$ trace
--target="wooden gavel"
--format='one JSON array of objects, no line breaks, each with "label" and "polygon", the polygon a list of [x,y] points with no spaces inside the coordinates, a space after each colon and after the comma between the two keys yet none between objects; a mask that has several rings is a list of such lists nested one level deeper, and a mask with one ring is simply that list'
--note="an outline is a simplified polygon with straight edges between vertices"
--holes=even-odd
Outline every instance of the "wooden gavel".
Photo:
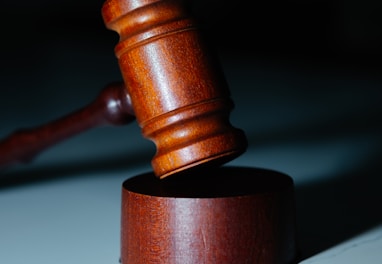
[{"label": "wooden gavel", "polygon": [[92,104],[74,113],[51,123],[35,129],[16,132],[0,143],[0,166],[7,166],[15,162],[29,161],[42,150],[61,140],[93,127],[105,124],[124,124],[136,119],[142,130],[142,135],[155,143],[157,151],[152,160],[152,166],[156,176],[162,178],[189,169],[208,164],[220,165],[236,157],[245,151],[247,143],[244,133],[230,124],[229,115],[233,105],[224,76],[215,58],[211,56],[201,38],[195,22],[187,13],[182,1],[162,0],[140,0],[134,1],[108,0],[103,4],[102,13],[106,27],[120,34],[120,40],[115,49],[124,83],[109,85]]},{"label": "wooden gavel", "polygon": [[[107,27],[120,33],[120,40],[115,49],[124,82],[111,84],[105,88],[94,102],[80,110],[39,128],[14,133],[0,144],[0,166],[6,166],[18,161],[28,161],[45,148],[63,139],[99,125],[110,124],[116,125],[128,123],[136,119],[142,130],[142,135],[156,143],[157,151],[152,160],[153,173],[146,173],[126,180],[122,187],[121,226],[121,252],[120,263],[151,264],[162,263],[175,264],[182,263],[205,264],[209,263],[226,264],[258,263],[265,264],[294,264],[296,253],[293,192],[293,181],[289,176],[269,170],[220,166],[246,151],[247,143],[244,132],[232,126],[228,118],[233,106],[225,78],[215,58],[211,56],[197,29],[196,23],[187,13],[181,0],[106,0],[101,10]],[[192,177],[166,177],[182,173]]]}]

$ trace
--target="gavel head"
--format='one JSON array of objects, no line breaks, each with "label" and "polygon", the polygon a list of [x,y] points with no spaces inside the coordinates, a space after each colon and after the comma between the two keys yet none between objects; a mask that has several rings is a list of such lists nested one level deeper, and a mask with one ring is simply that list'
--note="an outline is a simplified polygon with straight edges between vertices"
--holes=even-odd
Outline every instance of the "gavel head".
[{"label": "gavel head", "polygon": [[152,165],[155,175],[161,179],[178,172],[208,164],[220,165],[235,158],[244,152],[247,146],[246,137],[242,131],[233,127],[229,120],[229,115],[233,107],[228,88],[222,72],[214,57],[209,54],[194,21],[187,13],[181,1],[165,0],[107,0],[102,7],[102,15],[107,28],[118,32],[120,40],[115,49],[123,79],[132,104],[137,121],[141,127],[143,136],[153,141],[157,148],[157,152],[152,161]]}]

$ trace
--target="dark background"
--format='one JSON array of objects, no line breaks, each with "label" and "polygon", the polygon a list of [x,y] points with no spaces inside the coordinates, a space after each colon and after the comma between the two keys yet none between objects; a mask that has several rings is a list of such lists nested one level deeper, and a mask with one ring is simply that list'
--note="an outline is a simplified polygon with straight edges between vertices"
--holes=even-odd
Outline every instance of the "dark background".
[{"label": "dark background", "polygon": [[[250,162],[243,158],[242,163],[278,169],[290,174],[296,181],[296,199],[300,244],[303,257],[308,257],[357,234],[381,222],[381,159],[382,69],[381,65],[382,29],[382,2],[369,0],[317,1],[302,0],[290,1],[212,1],[202,0],[188,3],[206,36],[220,57],[236,106],[232,116],[233,123],[246,131],[250,143],[249,156],[254,151],[256,159]],[[107,83],[121,79],[113,49],[118,40],[117,34],[105,29],[100,12],[103,1],[21,1],[1,3],[1,19],[0,70],[0,136],[5,137],[20,127],[33,127],[45,123],[79,108],[90,102]],[[73,172],[99,170],[117,170],[132,162],[146,164],[152,157],[153,145],[140,137],[139,128],[135,124],[119,128],[100,128],[62,143],[38,157],[31,165],[14,167],[3,174],[3,188],[11,188],[34,177],[41,180],[51,177],[70,176]],[[274,155],[269,150],[281,149]]]}]

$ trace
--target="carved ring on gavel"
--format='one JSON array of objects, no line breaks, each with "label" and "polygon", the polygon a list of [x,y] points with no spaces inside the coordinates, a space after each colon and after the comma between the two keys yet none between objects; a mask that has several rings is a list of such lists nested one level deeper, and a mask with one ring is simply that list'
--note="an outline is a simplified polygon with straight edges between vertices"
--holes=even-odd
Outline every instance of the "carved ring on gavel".
[{"label": "carved ring on gavel", "polygon": [[[229,117],[233,105],[223,73],[201,38],[195,22],[188,16],[183,7],[183,1],[167,0],[106,0],[101,11],[106,27],[119,33],[120,40],[115,49],[124,83],[110,84],[95,101],[83,109],[37,129],[15,133],[0,144],[0,165],[7,165],[16,161],[28,161],[41,150],[63,139],[99,125],[110,124],[118,125],[128,123],[136,119],[142,130],[143,136],[153,141],[158,149],[152,160],[153,173],[146,173],[126,180],[122,186],[121,245],[120,263],[150,264],[161,263],[175,264],[182,263],[202,264],[206,263],[229,264],[256,263],[294,263],[297,255],[295,228],[293,181],[289,176],[269,170],[218,166],[233,159],[245,151],[247,143],[244,133],[230,124]],[[166,177],[181,172],[193,177]],[[204,168],[195,172],[190,168]]]},{"label": "carved ring on gavel", "polygon": [[[6,141],[0,144],[0,154],[9,153],[10,147],[17,159],[25,160],[34,156],[37,151],[50,145],[55,141],[95,126],[96,120],[103,124],[106,116],[118,116],[117,110],[126,114],[126,118],[118,117],[116,122],[112,119],[106,120],[111,124],[131,121],[133,112],[144,136],[155,143],[157,151],[152,160],[152,165],[155,175],[161,179],[178,172],[208,164],[220,165],[237,157],[245,151],[247,143],[244,133],[230,124],[229,117],[233,105],[224,76],[215,58],[211,56],[198,31],[195,22],[189,18],[180,1],[127,1],[109,0],[103,5],[102,14],[106,27],[120,34],[120,40],[115,49],[125,86],[126,91],[114,92],[117,108],[109,109],[108,104],[104,105],[97,103],[91,105],[91,110],[86,108],[68,117],[36,130],[13,135],[12,142]],[[21,138],[35,139],[34,146],[30,148]],[[10,163],[11,154],[10,158],[0,157],[0,165]],[[54,131],[61,131],[52,136],[52,125],[56,126]],[[101,110],[93,109],[101,105]]]}]

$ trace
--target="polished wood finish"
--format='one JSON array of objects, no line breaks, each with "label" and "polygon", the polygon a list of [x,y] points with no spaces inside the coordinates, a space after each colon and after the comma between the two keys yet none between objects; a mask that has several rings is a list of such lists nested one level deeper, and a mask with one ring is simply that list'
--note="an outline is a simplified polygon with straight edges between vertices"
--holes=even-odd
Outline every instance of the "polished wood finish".
[{"label": "polished wood finish", "polygon": [[[217,61],[203,42],[195,23],[184,10],[183,1],[161,0],[107,0],[103,5],[102,14],[107,27],[118,32],[120,36],[120,40],[115,49],[126,88],[123,92],[119,91],[111,92],[117,96],[110,99],[120,102],[130,98],[134,113],[144,136],[156,144],[157,152],[152,161],[152,167],[157,177],[162,178],[185,170],[204,165],[220,165],[235,158],[244,152],[248,144],[243,131],[233,127],[228,118],[233,105],[225,79]],[[0,166],[6,166],[12,163],[29,161],[42,150],[70,136],[109,121],[119,123],[114,117],[122,114],[122,124],[133,119],[130,101],[123,106],[127,106],[127,117],[124,109],[108,108],[116,104],[101,100],[82,110],[37,129],[24,130],[16,133],[0,143]]]},{"label": "polished wood finish", "polygon": [[152,166],[157,177],[164,178],[175,173],[197,166],[208,164],[221,164],[236,157],[245,151],[247,144],[244,133],[230,124],[229,115],[233,105],[224,76],[216,60],[203,42],[195,23],[184,9],[182,1],[162,0],[108,0],[103,4],[102,12],[105,23],[108,28],[119,33],[120,41],[116,46],[115,51],[128,92],[131,96],[132,104],[139,124],[145,137],[151,140],[156,144],[157,152],[152,161]]},{"label": "polished wood finish", "polygon": [[225,79],[217,61],[211,54],[201,37],[196,25],[184,9],[183,1],[167,0],[108,0],[103,4],[102,13],[106,26],[120,35],[120,40],[115,49],[124,82],[111,85],[104,90],[95,102],[76,112],[39,128],[17,132],[0,144],[0,165],[29,161],[42,150],[68,137],[96,126],[107,124],[119,125],[128,123],[136,118],[142,130],[142,134],[156,144],[157,152],[152,161],[153,172],[136,176],[124,182],[122,192],[121,237],[121,264],[205,264],[209,263],[224,264],[288,264],[296,261],[295,216],[293,182],[289,176],[269,170],[219,166],[245,152],[247,142],[243,131],[232,126],[229,120],[233,105]]},{"label": "polished wood finish", "polygon": [[293,263],[296,259],[296,237],[293,181],[289,176],[274,171],[254,168],[228,167],[224,166],[213,170],[202,170],[195,174],[185,175],[181,177],[172,177],[162,180],[156,179],[152,173],[143,174],[129,179],[124,182],[122,192],[121,247],[121,264],[178,264],[182,263],[195,264],[243,264],[247,263],[266,264],[281,264]]},{"label": "polished wood finish", "polygon": [[29,162],[44,150],[49,147],[71,137],[95,127],[106,125],[121,125],[131,122],[135,119],[129,96],[126,92],[123,82],[116,82],[108,85],[91,104],[79,110],[52,122],[33,129],[24,129],[13,133],[7,138],[0,142],[0,167],[4,168],[12,164],[17,163]]}]

